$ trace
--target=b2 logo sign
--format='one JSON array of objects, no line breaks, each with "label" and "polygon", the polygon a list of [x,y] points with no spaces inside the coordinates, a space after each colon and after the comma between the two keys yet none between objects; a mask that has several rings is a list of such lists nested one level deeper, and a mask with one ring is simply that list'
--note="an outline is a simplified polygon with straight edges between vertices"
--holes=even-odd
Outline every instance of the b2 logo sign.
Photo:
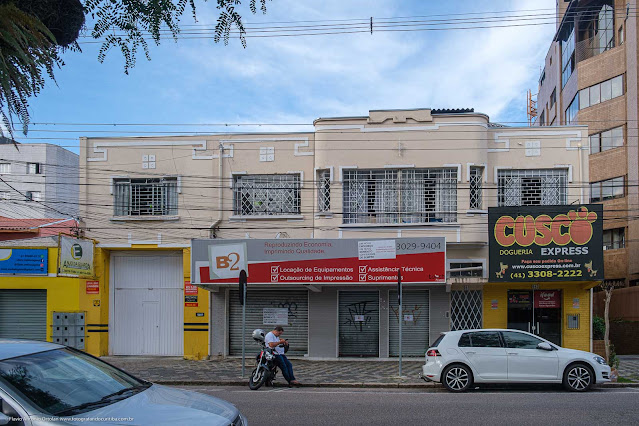
[{"label": "b2 logo sign", "polygon": [[216,269],[223,269],[228,268],[232,271],[239,271],[239,268],[237,266],[240,260],[240,254],[233,252],[226,256],[219,256],[215,258],[216,265]]},{"label": "b2 logo sign", "polygon": [[210,279],[214,280],[219,279],[238,278],[241,270],[244,269],[248,273],[246,250],[246,243],[236,243],[234,244],[217,244],[209,246],[209,263]]}]

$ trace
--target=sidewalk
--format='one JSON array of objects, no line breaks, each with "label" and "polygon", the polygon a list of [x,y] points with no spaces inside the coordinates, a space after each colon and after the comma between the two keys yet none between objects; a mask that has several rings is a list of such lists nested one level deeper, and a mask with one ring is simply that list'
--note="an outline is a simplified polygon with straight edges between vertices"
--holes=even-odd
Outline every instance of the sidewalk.
[{"label": "sidewalk", "polygon": [[[403,361],[403,378],[398,377],[398,361],[312,361],[301,359],[291,359],[296,377],[305,386],[360,387],[433,387],[441,385],[432,383],[427,383],[418,377],[423,361]],[[109,356],[102,359],[136,376],[156,383],[176,385],[247,385],[249,376],[254,367],[254,361],[251,357],[246,359],[246,378],[241,378],[241,359],[234,359],[193,361],[175,357],[149,357]],[[275,385],[285,385],[285,381],[279,372]]]},{"label": "sidewalk", "polygon": [[[398,377],[398,361],[363,360],[313,361],[302,359],[292,359],[296,378],[305,386],[325,387],[441,387],[441,384],[429,383],[417,378],[424,361],[411,360],[403,362],[403,377]],[[246,378],[241,378],[241,360],[236,358],[211,361],[193,361],[175,357],[153,357],[111,356],[102,359],[136,376],[156,383],[172,385],[247,385],[249,376],[254,366],[254,361],[251,357],[246,359]],[[635,382],[626,384],[621,383],[608,385],[613,386],[639,385],[639,356],[620,356],[621,361],[619,371],[620,376]],[[282,386],[286,383],[280,373],[274,384]]]},{"label": "sidewalk", "polygon": [[639,382],[639,355],[619,355],[620,363],[618,371],[619,371],[619,376],[633,381],[634,382]]}]

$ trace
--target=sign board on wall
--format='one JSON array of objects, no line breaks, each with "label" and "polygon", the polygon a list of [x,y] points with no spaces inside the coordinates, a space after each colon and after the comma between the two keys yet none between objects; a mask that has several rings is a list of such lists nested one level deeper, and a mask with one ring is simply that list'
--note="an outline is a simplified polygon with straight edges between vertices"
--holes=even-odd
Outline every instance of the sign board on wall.
[{"label": "sign board on wall", "polygon": [[603,280],[603,206],[598,204],[579,205],[564,205],[501,207],[489,208],[489,282],[507,282],[592,281]]},{"label": "sign board on wall", "polygon": [[263,308],[263,325],[278,325],[282,326],[284,325],[288,325],[288,308]]},{"label": "sign board on wall", "polygon": [[258,239],[236,240],[192,239],[192,258],[193,284],[235,284],[240,270],[246,268],[250,283],[275,284],[306,284],[315,283],[330,284],[353,283],[361,284],[380,283],[388,284],[397,282],[397,274],[399,269],[404,283],[445,283],[446,242],[444,237],[425,238],[373,239],[364,240],[352,239],[284,239],[266,240]]},{"label": "sign board on wall", "polygon": [[48,275],[48,249],[0,249],[0,274],[15,275]]},{"label": "sign board on wall", "polygon": [[94,276],[94,242],[91,240],[83,240],[64,236],[60,236],[59,274],[65,276]]},{"label": "sign board on wall", "polygon": [[560,308],[561,304],[560,299],[560,292],[557,290],[539,290],[534,292],[534,308]]},{"label": "sign board on wall", "polygon": [[99,294],[99,281],[86,281],[86,294]]},{"label": "sign board on wall", "polygon": [[198,287],[194,285],[192,285],[190,281],[185,281],[184,284],[184,294],[187,295],[193,295],[197,296],[198,294]]}]

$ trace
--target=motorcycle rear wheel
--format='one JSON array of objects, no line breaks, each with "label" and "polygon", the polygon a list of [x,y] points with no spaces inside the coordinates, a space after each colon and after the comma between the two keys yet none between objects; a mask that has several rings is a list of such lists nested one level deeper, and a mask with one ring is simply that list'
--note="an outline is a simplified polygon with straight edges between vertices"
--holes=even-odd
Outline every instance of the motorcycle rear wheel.
[{"label": "motorcycle rear wheel", "polygon": [[265,368],[258,367],[253,370],[249,379],[249,388],[252,390],[256,390],[260,388],[266,381],[268,375]]}]

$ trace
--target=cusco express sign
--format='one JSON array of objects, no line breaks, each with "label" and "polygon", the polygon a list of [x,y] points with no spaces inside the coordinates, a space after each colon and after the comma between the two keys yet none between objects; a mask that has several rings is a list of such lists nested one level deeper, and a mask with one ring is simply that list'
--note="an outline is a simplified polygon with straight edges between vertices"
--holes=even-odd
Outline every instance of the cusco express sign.
[{"label": "cusco express sign", "polygon": [[490,281],[529,281],[598,280],[603,278],[603,254],[602,229],[603,211],[601,205],[592,205],[570,206],[561,205],[557,206],[526,206],[489,208]]}]

